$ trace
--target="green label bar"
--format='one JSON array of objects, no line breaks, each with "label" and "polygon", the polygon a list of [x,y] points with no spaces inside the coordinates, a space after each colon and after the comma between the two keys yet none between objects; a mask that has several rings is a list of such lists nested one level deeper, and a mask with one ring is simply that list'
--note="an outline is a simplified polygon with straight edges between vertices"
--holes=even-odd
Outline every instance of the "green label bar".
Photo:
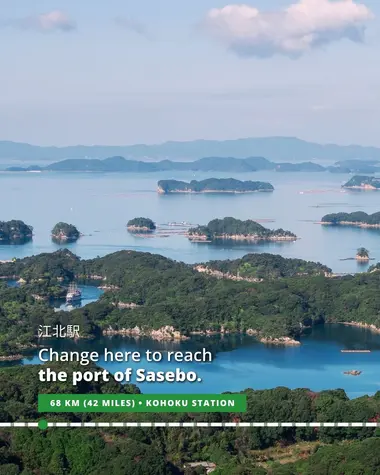
[{"label": "green label bar", "polygon": [[231,413],[236,412],[246,412],[247,408],[246,395],[235,394],[215,395],[204,394],[198,395],[170,395],[166,394],[154,395],[104,394],[38,394],[38,412],[95,412],[99,413],[112,412],[186,412],[227,412]]}]

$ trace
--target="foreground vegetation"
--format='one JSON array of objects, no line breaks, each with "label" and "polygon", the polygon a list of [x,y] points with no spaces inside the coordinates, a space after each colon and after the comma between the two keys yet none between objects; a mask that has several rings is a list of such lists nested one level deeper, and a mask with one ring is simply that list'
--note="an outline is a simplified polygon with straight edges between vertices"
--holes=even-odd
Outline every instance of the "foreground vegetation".
[{"label": "foreground vegetation", "polygon": [[81,260],[67,250],[35,256],[0,265],[0,276],[8,278],[22,278],[24,283],[18,288],[8,288],[4,282],[0,288],[0,354],[5,356],[19,353],[25,346],[35,344],[38,324],[67,323],[68,312],[54,312],[48,302],[35,297],[52,298],[64,293],[64,286],[74,280],[78,282],[95,282],[108,288],[99,301],[70,312],[70,323],[80,325],[85,336],[95,336],[109,330],[121,332],[138,327],[141,335],[167,326],[185,336],[195,332],[217,331],[236,332],[255,332],[260,338],[273,339],[283,337],[298,338],[304,327],[325,322],[342,322],[366,324],[380,327],[380,273],[374,265],[369,272],[340,278],[331,278],[323,266],[296,260],[285,260],[276,256],[247,257],[241,260],[215,264],[218,268],[233,271],[240,268],[249,275],[264,278],[265,282],[236,281],[226,278],[219,278],[199,272],[191,266],[156,255],[131,251],[121,251],[101,258]]},{"label": "foreground vegetation", "polygon": [[[216,464],[215,475],[337,475],[380,474],[380,441],[378,428],[337,427],[316,429],[307,427],[219,428],[137,428],[50,429],[43,431],[36,429],[0,429],[0,473],[7,475],[101,475],[108,473],[115,475],[193,475],[206,474],[205,469],[184,469],[189,462],[207,461]],[[357,422],[378,421],[380,412],[380,392],[372,396],[349,400],[343,390],[333,390],[316,393],[305,389],[291,390],[282,387],[263,391],[245,390],[248,411],[242,414],[214,413],[197,414],[187,413],[136,414],[120,413],[61,413],[43,414],[48,421],[97,421],[142,422],[147,421],[200,422],[288,422],[300,421],[307,422]],[[74,388],[68,383],[39,383],[38,374],[39,366],[0,369],[0,405],[1,421],[38,421],[42,415],[37,412],[37,397],[39,393],[106,393],[139,393],[138,388],[133,385],[120,385],[111,378],[110,383],[84,383]],[[52,364],[51,369],[71,371],[75,367]],[[283,457],[285,449],[289,457]]]},{"label": "foreground vegetation", "polygon": [[210,261],[200,265],[207,269],[220,272],[227,276],[238,276],[249,279],[274,279],[288,277],[297,277],[319,275],[328,275],[332,273],[332,270],[326,266],[321,264],[300,259],[293,259],[281,257],[283,256],[266,253],[260,254],[249,254],[240,259],[230,260],[226,260]]}]

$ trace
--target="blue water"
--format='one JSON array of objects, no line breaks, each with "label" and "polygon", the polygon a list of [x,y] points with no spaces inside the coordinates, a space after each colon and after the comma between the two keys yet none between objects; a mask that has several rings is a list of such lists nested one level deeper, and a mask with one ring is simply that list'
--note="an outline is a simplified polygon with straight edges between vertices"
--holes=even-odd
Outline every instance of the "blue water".
[{"label": "blue water", "polygon": [[[7,204],[2,210],[0,220],[21,219],[34,226],[34,241],[22,246],[0,246],[0,260],[8,259],[57,250],[60,246],[51,242],[50,231],[56,222],[65,221],[75,224],[85,236],[67,247],[83,258],[91,258],[124,249],[152,252],[190,263],[210,260],[240,257],[249,252],[265,252],[278,253],[286,257],[296,257],[323,262],[337,272],[355,272],[365,270],[367,265],[344,259],[353,257],[357,248],[363,246],[370,250],[371,257],[380,261],[380,230],[323,227],[314,223],[327,213],[360,210],[372,213],[380,210],[380,192],[342,192],[341,185],[349,179],[349,175],[261,172],[242,174],[227,174],[236,178],[269,181],[276,187],[274,193],[263,193],[240,195],[178,195],[162,196],[155,193],[158,179],[169,178],[188,180],[227,175],[181,172],[169,175],[165,173],[142,174],[108,174],[4,173],[0,174],[0,199]],[[190,243],[184,236],[175,235],[168,238],[139,238],[128,233],[125,226],[128,220],[138,216],[150,217],[159,224],[174,221],[185,221],[201,225],[216,217],[232,216],[243,219],[274,219],[273,223],[263,224],[269,227],[280,227],[295,232],[301,239],[294,243],[270,243],[255,245],[240,244],[232,246],[224,244],[216,245]]]},{"label": "blue water", "polygon": [[[104,292],[103,290],[95,286],[87,285],[78,285],[78,287],[82,293],[82,297],[80,301],[76,303],[75,308],[80,308],[93,302],[96,302]],[[57,311],[61,310],[66,311],[71,311],[75,307],[70,305],[67,305],[64,299],[57,299],[51,303],[55,310]],[[9,287],[19,287],[20,284],[16,280],[11,280],[7,282]]]},{"label": "blue water", "polygon": [[[347,175],[261,172],[246,174],[227,174],[235,178],[268,181],[275,186],[275,192],[240,195],[180,195],[162,196],[155,193],[158,179],[202,179],[212,176],[227,177],[221,174],[187,173],[156,173],[144,176],[129,174],[56,174],[0,173],[0,198],[5,205],[2,210],[0,220],[21,219],[35,228],[33,241],[22,246],[0,245],[0,261],[56,250],[60,247],[50,241],[50,231],[56,222],[63,221],[75,224],[85,235],[76,243],[65,246],[83,258],[91,258],[124,249],[158,253],[171,258],[191,263],[216,259],[237,258],[249,252],[268,252],[322,262],[337,272],[359,272],[367,269],[369,265],[343,259],[353,257],[358,247],[365,246],[375,261],[380,260],[380,230],[323,227],[314,223],[327,213],[361,210],[371,213],[380,211],[380,192],[342,192],[341,185],[349,179]],[[178,344],[115,337],[96,341],[80,341],[77,347],[81,349],[103,351],[105,346],[120,351],[155,349],[159,350],[186,349],[192,350],[203,346],[212,347],[216,354],[214,362],[205,364],[142,363],[132,366],[160,371],[173,370],[176,366],[199,373],[202,383],[138,383],[143,392],[161,393],[238,391],[248,387],[260,389],[278,386],[305,387],[316,390],[340,387],[345,389],[351,397],[373,393],[380,388],[380,337],[364,330],[347,327],[326,326],[315,328],[311,334],[303,336],[301,347],[268,347],[249,337],[226,336],[222,339],[215,337],[197,338]],[[128,233],[125,226],[128,220],[138,216],[150,217],[159,224],[174,221],[184,221],[203,224],[216,217],[232,216],[242,219],[273,219],[265,226],[288,229],[302,238],[293,243],[249,245],[245,244],[227,245],[192,244],[184,236],[174,235],[167,238],[139,238]],[[342,354],[339,349],[356,347],[373,349],[370,354]],[[128,364],[112,364],[99,362],[112,372],[124,370]],[[359,377],[342,375],[344,370],[357,369],[364,371]],[[24,361],[25,364],[39,362],[34,355]],[[99,295],[91,295],[83,302],[96,300]],[[61,344],[55,342],[54,346],[59,349]]]},{"label": "blue water", "polygon": [[[143,355],[146,350],[159,351],[164,353],[163,361],[156,363],[148,363],[144,357],[140,363],[110,363],[101,358],[98,364],[112,373],[131,367],[135,370],[139,368],[154,371],[174,371],[178,367],[185,371],[195,371],[203,381],[199,383],[137,383],[144,393],[217,393],[227,391],[239,391],[246,388],[263,389],[284,386],[291,388],[309,388],[315,391],[334,388],[343,388],[351,398],[374,393],[380,389],[380,335],[374,334],[366,330],[338,325],[316,326],[311,333],[301,338],[302,345],[297,347],[265,346],[250,336],[198,337],[182,343],[158,342],[147,339],[138,339],[117,337],[105,338],[94,341],[81,341],[77,343],[65,340],[56,341],[46,340],[45,347],[52,346],[54,350],[79,351],[97,351],[100,355],[104,355],[104,347],[114,352],[140,351]],[[178,363],[165,361],[165,351],[199,351],[203,347],[212,352],[215,358],[209,363]],[[37,350],[33,355],[23,361],[23,364],[40,364]],[[341,353],[340,349],[370,349],[372,353]],[[343,371],[357,369],[363,371],[360,376],[343,375]],[[136,384],[136,379],[130,381]]]},{"label": "blue water", "polygon": [[[82,293],[82,297],[80,301],[74,306],[77,308],[83,307],[91,303],[97,301],[104,292],[103,290],[98,288],[98,287],[86,285],[78,285],[78,287]],[[52,303],[56,310],[70,311],[75,307],[68,305],[62,301],[56,301]]]}]

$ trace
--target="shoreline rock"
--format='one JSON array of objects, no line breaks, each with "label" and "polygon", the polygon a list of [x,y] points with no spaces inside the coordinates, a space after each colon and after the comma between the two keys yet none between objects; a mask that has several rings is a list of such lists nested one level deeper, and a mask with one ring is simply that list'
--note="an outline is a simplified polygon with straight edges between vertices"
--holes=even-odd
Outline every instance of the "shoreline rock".
[{"label": "shoreline rock", "polygon": [[0,356],[0,362],[5,361],[14,361],[21,360],[25,357],[20,354],[16,354],[14,355],[4,356]]},{"label": "shoreline rock", "polygon": [[345,226],[349,226],[365,228],[380,228],[380,224],[370,224],[358,222],[341,221],[336,223],[320,221],[321,222],[316,222],[316,224],[326,225],[341,226],[339,225]]},{"label": "shoreline rock", "polygon": [[183,335],[173,327],[168,325],[162,327],[157,330],[151,329],[144,329],[137,326],[133,328],[126,328],[115,330],[111,327],[103,331],[103,335],[109,335],[107,336],[117,335],[139,337],[149,337],[157,341],[176,341],[187,340],[190,338],[184,335]]},{"label": "shoreline rock", "polygon": [[[158,341],[184,341],[188,340],[193,336],[210,336],[230,334],[244,334],[257,337],[261,334],[259,331],[253,329],[249,329],[244,332],[235,331],[237,332],[226,330],[223,325],[220,330],[205,330],[197,331],[195,330],[188,333],[192,336],[186,336],[182,334],[172,326],[166,326],[162,327],[157,330],[151,329],[145,329],[136,325],[134,328],[125,328],[116,330],[111,327],[102,331],[104,336],[112,336],[116,335],[132,337],[146,337]],[[287,337],[269,338],[262,337],[258,341],[262,343],[270,345],[298,346],[302,344],[300,341]]]},{"label": "shoreline rock", "polygon": [[165,191],[162,187],[158,187],[157,189],[157,193],[162,194],[198,194],[215,193],[222,194],[220,193],[229,194],[243,194],[263,192],[272,192],[275,191],[271,189],[253,190],[242,191],[236,190],[212,190],[194,191],[190,189],[179,190],[179,189],[175,190]]},{"label": "shoreline rock", "polygon": [[368,184],[363,184],[363,185],[343,186],[342,187],[342,188],[349,189],[354,189],[371,190],[378,190],[380,189],[372,185]]},{"label": "shoreline rock", "polygon": [[221,279],[225,279],[237,281],[245,281],[255,283],[262,282],[265,280],[264,279],[245,277],[238,276],[230,273],[224,273],[220,271],[216,270],[213,270],[205,266],[199,265],[194,267],[194,268],[197,272],[204,273],[211,276]]},{"label": "shoreline rock", "polygon": [[208,236],[200,234],[199,235],[195,234],[189,234],[188,237],[190,241],[197,241],[208,242],[212,242],[212,240],[226,240],[249,241],[295,241],[301,239],[296,236],[281,236],[277,235],[271,236],[249,235],[223,235],[213,236],[211,241],[209,240]]},{"label": "shoreline rock", "polygon": [[276,345],[295,346],[300,346],[301,342],[297,340],[293,339],[289,337],[280,337],[278,338],[261,338],[260,341],[261,342],[265,344],[272,345]]},{"label": "shoreline rock", "polygon": [[137,226],[133,225],[131,226],[127,226],[127,230],[131,232],[154,232],[155,230],[156,229],[152,229],[146,226]]},{"label": "shoreline rock", "polygon": [[368,261],[370,260],[369,256],[362,256],[356,255],[355,258],[357,261]]},{"label": "shoreline rock", "polygon": [[380,333],[380,328],[375,326],[374,324],[370,324],[362,322],[337,322],[340,324],[347,326],[352,326],[360,328],[364,328],[369,330],[375,333]]}]

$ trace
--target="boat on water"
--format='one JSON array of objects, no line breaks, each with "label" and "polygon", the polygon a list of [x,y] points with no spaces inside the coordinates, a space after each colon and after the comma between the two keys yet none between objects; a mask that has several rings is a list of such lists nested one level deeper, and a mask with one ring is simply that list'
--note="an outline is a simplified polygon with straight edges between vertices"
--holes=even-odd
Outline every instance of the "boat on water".
[{"label": "boat on water", "polygon": [[350,370],[348,371],[344,371],[344,374],[349,375],[358,376],[363,372],[359,370]]},{"label": "boat on water", "polygon": [[69,286],[66,296],[66,303],[69,304],[74,304],[80,302],[81,298],[82,298],[82,294],[81,290],[77,287],[75,283],[71,283]]}]

